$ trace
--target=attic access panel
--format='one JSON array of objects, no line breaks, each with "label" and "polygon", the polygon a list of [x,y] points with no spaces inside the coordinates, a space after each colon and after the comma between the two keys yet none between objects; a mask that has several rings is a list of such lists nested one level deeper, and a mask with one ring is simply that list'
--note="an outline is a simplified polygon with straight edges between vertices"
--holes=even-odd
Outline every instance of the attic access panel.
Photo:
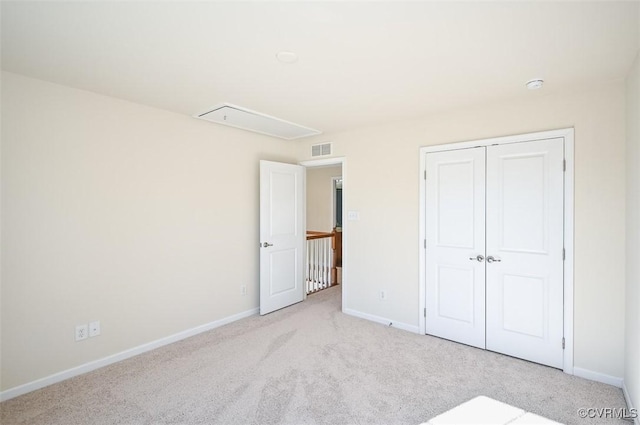
[{"label": "attic access panel", "polygon": [[317,130],[299,125],[267,115],[229,104],[223,104],[211,110],[195,117],[212,122],[250,131],[275,137],[291,140],[321,134],[321,132]]}]

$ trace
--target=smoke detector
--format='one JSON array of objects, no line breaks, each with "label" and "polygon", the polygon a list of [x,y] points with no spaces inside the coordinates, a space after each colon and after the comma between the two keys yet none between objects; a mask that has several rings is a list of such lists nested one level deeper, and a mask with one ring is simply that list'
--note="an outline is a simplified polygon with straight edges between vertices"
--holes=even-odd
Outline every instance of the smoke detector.
[{"label": "smoke detector", "polygon": [[281,51],[276,54],[276,59],[282,63],[291,64],[297,62],[298,58],[298,57],[294,52],[286,51]]},{"label": "smoke detector", "polygon": [[537,78],[539,79],[533,79],[531,80],[526,83],[526,87],[530,90],[536,90],[542,88],[544,81],[545,80],[541,79]]}]

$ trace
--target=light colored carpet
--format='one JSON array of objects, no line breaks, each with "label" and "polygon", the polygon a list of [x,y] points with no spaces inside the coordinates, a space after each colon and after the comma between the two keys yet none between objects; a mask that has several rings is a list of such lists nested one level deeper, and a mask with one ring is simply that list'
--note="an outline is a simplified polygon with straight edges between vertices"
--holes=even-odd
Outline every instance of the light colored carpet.
[{"label": "light colored carpet", "polygon": [[476,396],[484,395],[562,423],[630,424],[621,420],[579,419],[578,408],[602,407],[621,408],[626,406],[620,389],[567,375],[557,370],[436,338],[414,334],[345,315],[340,312],[340,286],[311,296],[304,302],[263,317],[254,316],[133,358],[2,403],[0,420],[3,425],[74,424],[419,424]]}]

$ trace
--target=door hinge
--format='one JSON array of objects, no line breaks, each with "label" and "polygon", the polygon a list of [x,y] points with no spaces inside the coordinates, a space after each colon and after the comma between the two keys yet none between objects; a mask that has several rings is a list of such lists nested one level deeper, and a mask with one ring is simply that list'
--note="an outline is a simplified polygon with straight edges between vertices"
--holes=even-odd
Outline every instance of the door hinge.
[{"label": "door hinge", "polygon": [[562,341],[562,349],[565,349],[565,339],[563,336]]},{"label": "door hinge", "polygon": [[566,252],[565,248],[563,248],[562,253],[562,258],[564,262],[566,258]]},{"label": "door hinge", "polygon": [[566,172],[566,159],[564,159],[563,162],[563,171]]},{"label": "door hinge", "polygon": [[428,171],[424,170],[424,180],[427,180],[427,172]]},{"label": "door hinge", "polygon": [[426,250],[427,245],[426,240],[426,239],[423,240],[423,245]]},{"label": "door hinge", "polygon": [[424,308],[423,311],[423,315],[426,319],[426,308]]}]

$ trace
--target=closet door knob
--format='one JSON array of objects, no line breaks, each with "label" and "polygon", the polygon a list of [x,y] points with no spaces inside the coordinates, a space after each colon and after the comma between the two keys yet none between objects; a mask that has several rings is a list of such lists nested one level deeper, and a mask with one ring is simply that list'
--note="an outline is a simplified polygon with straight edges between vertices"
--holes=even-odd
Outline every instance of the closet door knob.
[{"label": "closet door knob", "polygon": [[499,258],[495,258],[492,256],[488,256],[487,258],[487,262],[490,263],[497,262],[501,262],[501,259]]},{"label": "closet door knob", "polygon": [[474,260],[480,262],[481,262],[485,259],[484,258],[482,255],[478,255],[475,257],[470,257],[469,260]]}]

